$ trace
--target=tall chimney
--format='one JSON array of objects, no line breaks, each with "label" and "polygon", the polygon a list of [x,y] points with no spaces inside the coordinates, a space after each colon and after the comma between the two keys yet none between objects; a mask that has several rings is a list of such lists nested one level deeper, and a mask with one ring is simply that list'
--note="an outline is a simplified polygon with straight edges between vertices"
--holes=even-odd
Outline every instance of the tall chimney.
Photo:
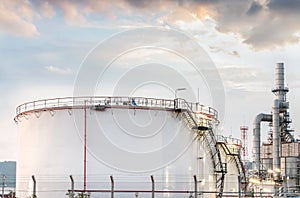
[{"label": "tall chimney", "polygon": [[286,100],[286,93],[288,92],[288,88],[285,87],[284,69],[284,63],[277,63],[275,69],[275,88],[271,91],[276,95],[276,99],[280,100],[278,101],[281,102],[285,102]]}]

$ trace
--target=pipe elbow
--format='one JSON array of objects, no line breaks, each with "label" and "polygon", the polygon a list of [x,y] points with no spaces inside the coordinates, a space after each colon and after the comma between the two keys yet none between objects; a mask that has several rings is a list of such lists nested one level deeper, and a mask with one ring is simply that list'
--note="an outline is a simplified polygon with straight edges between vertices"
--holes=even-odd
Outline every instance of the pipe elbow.
[{"label": "pipe elbow", "polygon": [[256,126],[253,128],[257,128],[257,126],[259,127],[261,122],[263,121],[270,122],[272,121],[272,115],[270,114],[269,114],[262,113],[258,114],[255,118],[253,122],[253,126]]}]

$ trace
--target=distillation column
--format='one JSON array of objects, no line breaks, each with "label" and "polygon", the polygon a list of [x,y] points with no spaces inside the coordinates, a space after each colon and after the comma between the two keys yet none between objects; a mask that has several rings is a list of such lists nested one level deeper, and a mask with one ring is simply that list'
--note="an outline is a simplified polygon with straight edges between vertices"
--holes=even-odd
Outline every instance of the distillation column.
[{"label": "distillation column", "polygon": [[279,181],[281,180],[280,169],[280,158],[281,142],[282,144],[280,137],[281,133],[283,133],[282,121],[284,120],[284,116],[287,115],[288,106],[289,106],[287,102],[286,101],[286,94],[289,90],[285,87],[284,70],[284,64],[282,63],[278,63],[276,64],[275,73],[275,88],[271,91],[275,94],[276,98],[274,101],[273,106],[272,116],[273,120],[272,128],[273,144],[273,171],[274,181]]}]

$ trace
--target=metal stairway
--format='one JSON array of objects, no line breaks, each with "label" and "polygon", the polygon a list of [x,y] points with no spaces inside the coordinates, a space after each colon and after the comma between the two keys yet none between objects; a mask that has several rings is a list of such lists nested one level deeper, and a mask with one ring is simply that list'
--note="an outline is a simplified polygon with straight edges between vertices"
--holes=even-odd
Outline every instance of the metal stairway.
[{"label": "metal stairway", "polygon": [[237,168],[238,172],[240,176],[240,181],[242,185],[242,190],[245,191],[247,187],[247,179],[245,173],[245,172],[242,161],[240,153],[240,150],[235,150],[228,148],[226,142],[217,142],[218,145],[224,150],[225,154],[230,156],[233,158],[231,158],[234,162]]},{"label": "metal stairway", "polygon": [[217,146],[217,142],[212,128],[213,123],[213,119],[200,118],[195,116],[192,109],[187,102],[183,99],[176,99],[175,102],[175,111],[179,113],[182,113],[182,117],[183,117],[188,127],[196,132],[199,136],[201,138],[205,141],[208,148],[209,148],[209,152],[211,157],[214,170],[214,171],[216,175],[216,197],[222,197],[224,186],[224,180],[226,172],[224,164],[222,162],[221,155],[219,150]]}]

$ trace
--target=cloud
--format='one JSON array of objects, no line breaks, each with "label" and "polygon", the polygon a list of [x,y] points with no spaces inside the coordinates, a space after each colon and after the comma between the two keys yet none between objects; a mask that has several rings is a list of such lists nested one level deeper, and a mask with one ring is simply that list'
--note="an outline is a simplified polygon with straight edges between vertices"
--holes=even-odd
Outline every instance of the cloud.
[{"label": "cloud", "polygon": [[13,0],[11,1],[0,1],[0,26],[2,31],[11,34],[15,36],[30,37],[38,36],[40,34],[39,33],[36,27],[32,22],[32,20],[34,16],[38,16],[33,9],[29,1]]},{"label": "cloud", "polygon": [[217,53],[221,52],[225,54],[237,57],[240,57],[240,55],[236,50],[230,51],[224,49],[220,47],[215,46],[211,46],[209,47],[211,52],[213,52]]},{"label": "cloud", "polygon": [[[174,1],[165,1],[163,3],[156,1],[156,7],[153,2],[147,3],[144,1],[140,1],[126,0],[130,9],[139,10],[143,10],[148,9],[148,12],[156,13],[155,9],[162,14],[160,22],[164,19],[164,23],[172,27],[178,27],[178,19],[186,23],[193,23],[193,20],[204,20],[208,18],[213,19],[216,25],[216,30],[225,34],[230,33],[236,34],[240,37],[242,42],[246,44],[254,50],[259,50],[279,48],[287,45],[296,44],[299,42],[300,23],[296,20],[300,18],[300,1],[289,0],[285,1],[279,0],[274,0],[270,1],[266,0],[254,0],[234,1],[234,6],[232,1],[228,0],[220,1],[221,0],[209,1],[205,0],[193,1],[182,0]],[[189,17],[190,14],[195,17]],[[155,10],[151,10],[153,7]],[[203,31],[201,28],[199,31]],[[167,6],[168,10],[165,9]]]},{"label": "cloud", "polygon": [[[159,1],[146,1],[124,0],[122,9],[120,9],[116,17],[122,17],[127,16],[128,12],[124,12],[124,4],[127,10],[131,10],[130,15],[138,18],[138,16],[150,19],[156,18],[158,24],[162,25],[166,24],[171,27],[180,28],[184,28],[188,32],[196,21],[204,21],[211,18],[215,24],[215,30],[225,34],[230,33],[237,34],[240,41],[246,44],[251,48],[255,50],[259,50],[279,48],[287,45],[296,44],[299,42],[300,23],[296,20],[300,18],[300,1],[289,0],[285,1],[279,0],[254,0],[234,1],[234,6],[232,1],[228,0],[220,1],[221,0],[210,1],[206,0],[192,1],[185,0],[171,1],[164,1],[163,3]],[[202,33],[205,27],[198,26],[198,31]],[[232,55],[238,55],[234,51]],[[192,30],[194,34],[197,31]]]},{"label": "cloud", "polygon": [[63,9],[64,17],[67,23],[72,24],[84,25],[87,24],[87,21],[83,13],[84,12],[80,12],[81,8],[80,4],[74,4],[67,1],[60,1],[57,6],[58,6]]},{"label": "cloud", "polygon": [[[270,1],[262,1],[248,0],[235,2],[234,6],[229,6],[230,1],[215,1],[207,6],[209,10],[214,10],[213,14],[208,13],[215,21],[217,30],[224,33],[232,33],[240,36],[242,42],[246,44],[255,50],[259,50],[279,48],[287,45],[296,44],[299,42],[299,38],[296,34],[300,32],[300,24],[296,21],[300,16],[299,10],[300,8],[300,3],[294,3],[300,1],[282,1],[278,0]],[[196,5],[201,6],[201,3]]]},{"label": "cloud", "polygon": [[47,2],[41,2],[39,6],[40,11],[42,15],[48,18],[50,18],[54,17],[56,13],[53,7],[50,3],[46,1]]},{"label": "cloud", "polygon": [[[215,23],[212,30],[220,33],[237,35],[237,41],[245,44],[255,50],[259,50],[279,48],[299,42],[300,23],[297,21],[300,17],[300,1],[290,0],[252,0],[234,1],[234,3],[230,0],[196,0],[192,1],[186,0],[173,0],[157,1],[135,0],[105,1],[92,0],[82,1],[77,0],[71,1],[67,0],[37,1],[33,1],[12,0],[12,1],[0,1],[0,25],[5,32],[20,36],[37,36],[39,33],[32,20],[41,16],[51,18],[57,14],[62,13],[66,23],[70,25],[76,25],[84,27],[112,27],[127,28],[139,26],[166,26],[190,31],[194,34],[201,34],[207,32],[206,26],[208,23],[201,24],[209,19],[209,23]],[[211,25],[208,30],[211,31]]]},{"label": "cloud", "polygon": [[57,67],[50,65],[51,66],[46,66],[44,67],[47,71],[55,73],[64,75],[69,74],[73,71],[69,68],[63,68]]},{"label": "cloud", "polygon": [[218,69],[218,70],[225,86],[227,89],[240,91],[253,92],[264,92],[272,87],[272,84],[269,83],[273,82],[272,80],[272,76],[268,75],[267,74],[264,70],[260,70],[256,68],[247,67],[228,66],[221,68]]}]

